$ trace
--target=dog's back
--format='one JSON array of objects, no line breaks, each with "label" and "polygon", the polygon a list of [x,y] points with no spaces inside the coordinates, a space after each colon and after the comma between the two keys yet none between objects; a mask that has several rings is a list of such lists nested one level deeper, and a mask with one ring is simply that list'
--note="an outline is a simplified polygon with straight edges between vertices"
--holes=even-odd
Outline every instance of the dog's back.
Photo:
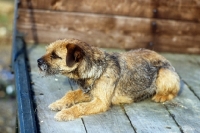
[{"label": "dog's back", "polygon": [[139,50],[135,50],[123,53],[119,56],[118,55],[118,59],[120,66],[120,74],[118,84],[117,82],[115,93],[113,98],[113,102],[114,104],[125,103],[129,103],[135,101],[139,101],[154,95],[156,95],[152,98],[157,102],[163,102],[167,100],[170,100],[176,96],[179,90],[179,77],[172,66],[168,60],[167,60],[162,56],[153,51],[148,50],[144,49],[137,49]]}]

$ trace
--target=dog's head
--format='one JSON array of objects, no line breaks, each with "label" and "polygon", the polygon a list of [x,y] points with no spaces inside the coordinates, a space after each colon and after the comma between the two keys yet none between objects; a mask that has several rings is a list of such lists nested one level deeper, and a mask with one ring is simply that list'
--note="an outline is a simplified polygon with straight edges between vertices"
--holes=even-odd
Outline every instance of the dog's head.
[{"label": "dog's head", "polygon": [[71,39],[67,40],[66,39],[64,40],[59,40],[52,43],[46,48],[46,54],[37,60],[38,66],[40,70],[45,72],[47,76],[48,75],[61,74],[68,73],[75,70],[83,59],[85,55],[84,49],[88,47],[88,44],[85,43],[75,39]]},{"label": "dog's head", "polygon": [[90,78],[97,75],[101,75],[100,74],[103,68],[102,66],[106,63],[102,61],[105,59],[105,55],[103,51],[102,51],[96,47],[91,46],[86,43],[76,39],[65,39],[63,40],[58,40],[50,44],[46,49],[46,54],[37,60],[38,66],[41,71],[45,72],[46,75],[49,75],[62,74],[74,79],[85,78]]}]

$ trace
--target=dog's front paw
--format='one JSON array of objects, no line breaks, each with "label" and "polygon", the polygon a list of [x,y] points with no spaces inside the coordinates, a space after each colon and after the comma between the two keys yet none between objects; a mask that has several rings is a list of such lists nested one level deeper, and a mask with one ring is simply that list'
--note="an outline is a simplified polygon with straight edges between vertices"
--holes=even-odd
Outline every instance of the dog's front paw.
[{"label": "dog's front paw", "polygon": [[54,102],[48,106],[49,109],[53,111],[59,111],[63,109],[64,108],[66,108],[66,104],[65,104],[62,102],[61,102],[58,101]]},{"label": "dog's front paw", "polygon": [[49,108],[50,109],[54,111],[59,111],[65,108],[68,108],[74,105],[74,102],[67,99],[62,100],[64,99],[59,99],[61,100],[56,100],[58,101],[54,102],[48,106]]},{"label": "dog's front paw", "polygon": [[76,118],[77,118],[74,113],[71,112],[67,110],[62,110],[56,114],[54,118],[58,121],[70,121],[75,119]]}]

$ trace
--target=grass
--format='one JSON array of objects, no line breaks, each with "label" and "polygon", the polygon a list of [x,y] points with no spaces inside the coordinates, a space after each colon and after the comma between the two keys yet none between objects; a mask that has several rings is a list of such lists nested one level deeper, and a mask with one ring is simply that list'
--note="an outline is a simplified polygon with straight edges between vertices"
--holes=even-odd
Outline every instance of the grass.
[{"label": "grass", "polygon": [[11,45],[12,33],[13,18],[14,10],[14,0],[0,0],[0,45]]}]

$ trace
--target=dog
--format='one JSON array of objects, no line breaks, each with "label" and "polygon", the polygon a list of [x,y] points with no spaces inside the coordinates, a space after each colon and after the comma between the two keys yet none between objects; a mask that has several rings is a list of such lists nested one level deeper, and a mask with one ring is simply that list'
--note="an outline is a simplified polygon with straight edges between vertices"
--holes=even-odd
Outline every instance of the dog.
[{"label": "dog", "polygon": [[180,79],[174,68],[168,60],[154,51],[143,49],[138,49],[120,53],[109,53],[99,48],[90,45],[82,41],[75,39],[64,39],[62,40],[58,40],[50,44],[46,49],[46,54],[37,60],[39,69],[45,73],[45,75],[52,75],[61,74],[76,82],[80,87],[76,90],[66,93],[62,98],[47,106],[54,111],[59,111],[54,118],[59,121],[69,121],[83,116],[107,111],[112,105],[116,105],[140,101],[150,97],[156,102],[164,102],[172,99],[177,96],[180,89]]}]

